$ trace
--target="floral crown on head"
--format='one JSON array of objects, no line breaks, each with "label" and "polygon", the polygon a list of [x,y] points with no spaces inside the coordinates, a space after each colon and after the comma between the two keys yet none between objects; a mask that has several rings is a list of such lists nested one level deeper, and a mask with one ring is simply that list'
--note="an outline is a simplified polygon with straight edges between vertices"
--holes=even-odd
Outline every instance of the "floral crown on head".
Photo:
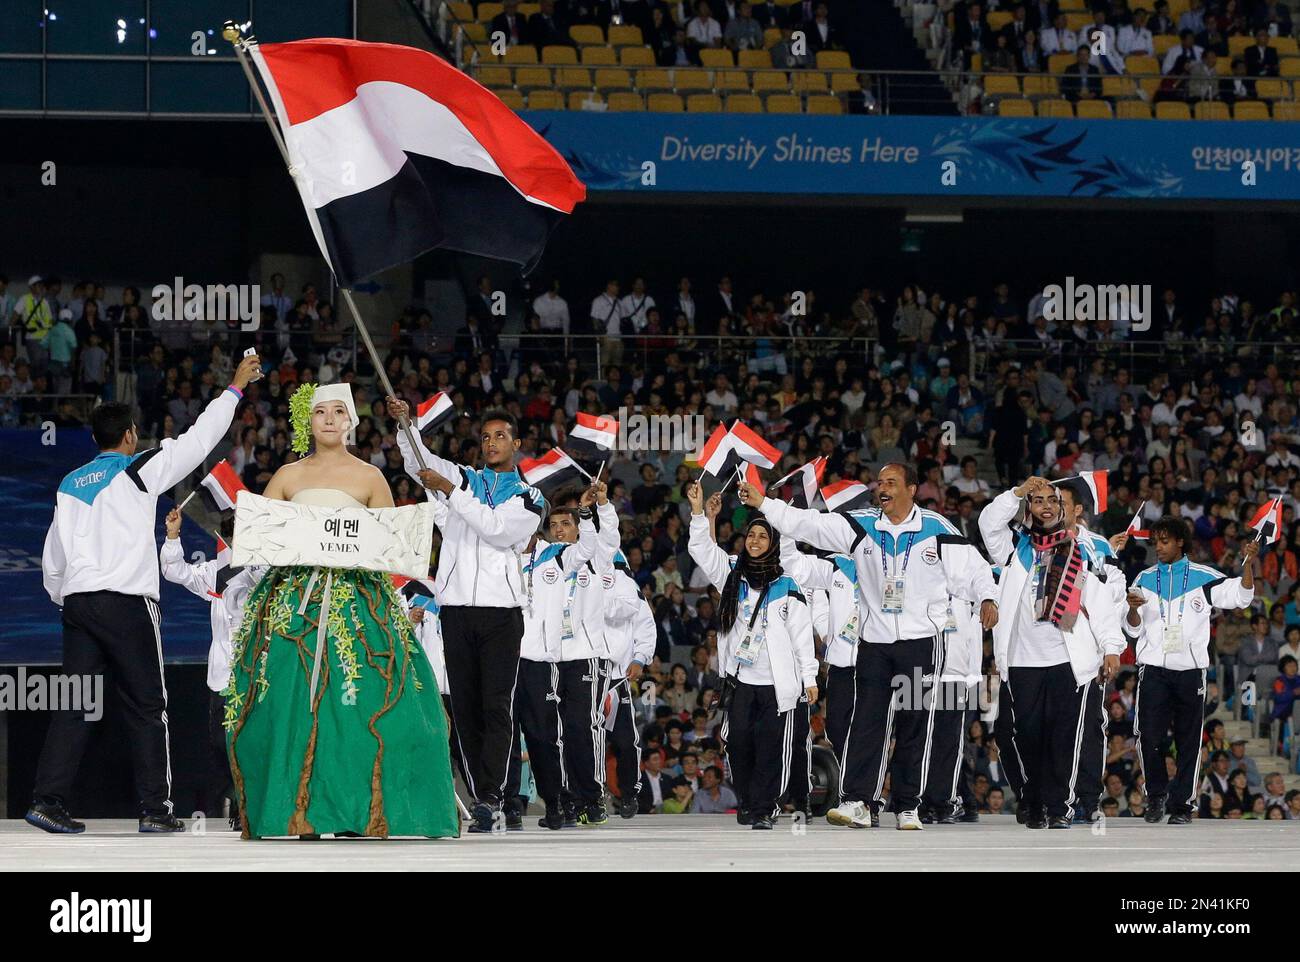
[{"label": "floral crown on head", "polygon": [[289,402],[289,416],[292,433],[291,449],[301,455],[308,451],[312,437],[310,423],[316,384],[304,383],[297,388],[291,396]]}]

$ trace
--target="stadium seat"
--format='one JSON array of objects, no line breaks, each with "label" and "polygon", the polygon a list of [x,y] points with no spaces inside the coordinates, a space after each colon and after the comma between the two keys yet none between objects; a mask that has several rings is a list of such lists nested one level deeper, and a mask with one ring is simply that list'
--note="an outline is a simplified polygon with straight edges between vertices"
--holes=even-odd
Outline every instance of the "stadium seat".
[{"label": "stadium seat", "polygon": [[1219,101],[1203,101],[1196,103],[1193,112],[1196,120],[1229,120],[1230,116],[1227,105]]},{"label": "stadium seat", "polygon": [[1184,13],[1190,8],[1190,4],[1189,0],[1169,0],[1169,14],[1172,20],[1176,23],[1183,13]]},{"label": "stadium seat", "polygon": [[1023,82],[1023,93],[1026,97],[1035,98],[1049,96],[1059,96],[1057,77],[1045,74],[1032,74],[1024,77]]},{"label": "stadium seat", "polygon": [[1076,53],[1057,53],[1049,56],[1049,72],[1052,74],[1061,74],[1069,66],[1077,61]]},{"label": "stadium seat", "polygon": [[722,98],[712,93],[698,93],[689,95],[686,102],[687,112],[718,113],[723,112]]},{"label": "stadium seat", "polygon": [[1018,96],[1021,92],[1019,79],[1013,75],[1005,74],[986,74],[982,79],[984,93],[988,96]]},{"label": "stadium seat", "polygon": [[682,97],[672,93],[651,93],[648,98],[647,107],[650,112],[684,112]]},{"label": "stadium seat", "polygon": [[565,106],[563,95],[556,90],[534,90],[528,96],[528,108],[534,110],[563,110]]},{"label": "stadium seat", "polygon": [[471,22],[460,24],[465,40],[469,43],[476,45],[486,45],[488,41],[486,25],[476,22]]},{"label": "stadium seat", "polygon": [[831,92],[839,94],[859,91],[858,73],[854,71],[836,70],[830,73]]},{"label": "stadium seat", "polygon": [[1086,12],[1067,13],[1067,28],[1076,33],[1093,23],[1093,16],[1091,12]]},{"label": "stadium seat", "polygon": [[714,73],[714,86],[717,91],[749,91],[749,73],[739,70],[721,70]]},{"label": "stadium seat", "polygon": [[843,113],[843,105],[838,97],[827,95],[809,95],[806,102],[806,112],[810,114],[824,114],[837,115]]},{"label": "stadium seat", "polygon": [[605,110],[605,102],[599,94],[588,90],[570,92],[568,99],[568,110]]},{"label": "stadium seat", "polygon": [[1116,107],[1116,111],[1118,119],[1135,119],[1148,120],[1152,118],[1151,107],[1147,102],[1137,99],[1119,101]]},{"label": "stadium seat", "polygon": [[753,74],[753,90],[758,93],[777,91],[786,92],[790,91],[790,81],[788,76],[784,71],[758,71]]},{"label": "stadium seat", "polygon": [[579,63],[577,49],[567,45],[550,45],[543,47],[541,60],[542,64],[555,65],[575,65]]},{"label": "stadium seat", "polygon": [[823,50],[816,53],[816,65],[818,69],[827,70],[849,70],[853,68],[848,52],[840,51]]},{"label": "stadium seat", "polygon": [[1278,51],[1279,58],[1292,57],[1300,55],[1300,45],[1294,36],[1279,36],[1271,39],[1269,45]]},{"label": "stadium seat", "polygon": [[1178,36],[1167,34],[1158,34],[1153,37],[1153,42],[1155,57],[1162,62],[1164,57],[1170,48],[1178,45],[1179,41]]},{"label": "stadium seat", "polygon": [[1075,11],[1086,11],[1087,7],[1085,0],[1062,0],[1058,8],[1062,12],[1068,13]]},{"label": "stadium seat", "polygon": [[1128,76],[1103,76],[1102,81],[1102,94],[1104,98],[1119,100],[1136,96],[1137,84],[1133,78]]},{"label": "stadium seat", "polygon": [[619,25],[610,24],[608,35],[609,44],[616,47],[623,46],[640,46],[644,44],[641,30],[639,26],[625,24]]},{"label": "stadium seat", "polygon": [[481,22],[489,23],[504,10],[504,5],[499,2],[483,2],[478,5],[476,15],[476,19]]},{"label": "stadium seat", "polygon": [[769,50],[782,40],[782,34],[780,28],[770,27],[764,30],[764,49]]},{"label": "stadium seat", "polygon": [[982,54],[976,53],[971,56],[971,62],[970,71],[976,74],[982,73],[983,69]]},{"label": "stadium seat", "polygon": [[1289,99],[1291,94],[1291,85],[1286,81],[1279,78],[1258,78],[1255,91],[1257,97],[1262,100],[1268,100]]},{"label": "stadium seat", "polygon": [[463,22],[471,22],[475,20],[474,10],[472,4],[463,0],[452,0],[448,5],[449,10],[456,19]]},{"label": "stadium seat", "polygon": [[1055,118],[1069,118],[1075,115],[1071,104],[1068,100],[1057,98],[1046,98],[1037,102],[1037,113],[1040,118],[1050,117]]},{"label": "stadium seat", "polygon": [[1280,68],[1279,72],[1282,77],[1300,77],[1300,59],[1292,58],[1288,58],[1280,61]]},{"label": "stadium seat", "polygon": [[635,72],[634,78],[638,90],[649,90],[672,91],[672,77],[666,69],[643,69]]},{"label": "stadium seat", "polygon": [[486,64],[479,67],[474,75],[476,80],[483,85],[491,88],[510,87],[513,82],[510,67]]},{"label": "stadium seat", "polygon": [[620,64],[625,67],[655,67],[656,61],[653,52],[647,47],[623,47],[618,50]]},{"label": "stadium seat", "polygon": [[1173,101],[1163,101],[1155,104],[1155,118],[1161,120],[1191,120],[1191,113],[1186,103]]},{"label": "stadium seat", "polygon": [[679,91],[711,91],[713,87],[710,71],[694,68],[674,68],[672,73],[674,88]]},{"label": "stadium seat", "polygon": [[1235,57],[1242,56],[1249,47],[1254,45],[1254,36],[1249,35],[1237,35],[1227,37],[1228,41],[1229,57]]},{"label": "stadium seat", "polygon": [[524,2],[519,4],[517,12],[525,21],[533,15],[540,12],[540,3],[536,2]]},{"label": "stadium seat", "polygon": [[732,113],[763,113],[763,102],[761,98],[752,94],[745,93],[743,94],[732,94],[726,98],[725,112]]},{"label": "stadium seat", "polygon": [[606,41],[602,30],[598,25],[590,24],[575,24],[569,27],[569,36],[577,45],[604,45]]},{"label": "stadium seat", "polygon": [[1125,64],[1126,72],[1130,75],[1160,75],[1160,64],[1156,57],[1148,55],[1135,55],[1127,58]]},{"label": "stadium seat", "polygon": [[497,89],[493,88],[492,91],[504,104],[514,110],[519,111],[524,109],[524,97],[519,91],[511,88]]},{"label": "stadium seat", "polygon": [[531,89],[548,89],[552,87],[552,74],[550,69],[545,67],[520,67],[515,69],[515,86],[524,91]]},{"label": "stadium seat", "polygon": [[792,94],[772,94],[766,98],[766,112],[771,113],[803,113],[801,98]]},{"label": "stadium seat", "polygon": [[1250,101],[1240,101],[1234,104],[1232,114],[1233,120],[1269,120],[1270,116],[1267,104],[1257,100]]},{"label": "stadium seat", "polygon": [[743,50],[738,53],[738,66],[749,69],[760,68],[771,68],[773,64],[770,53],[762,50]]},{"label": "stadium seat", "polygon": [[590,69],[581,67],[561,67],[556,70],[555,86],[561,90],[582,89],[589,89],[593,85]]},{"label": "stadium seat", "polygon": [[1279,121],[1295,121],[1300,119],[1300,106],[1292,102],[1278,102],[1273,105],[1273,119]]},{"label": "stadium seat", "polygon": [[615,48],[608,46],[596,46],[586,46],[581,49],[581,63],[585,66],[602,67],[619,65],[618,54]]},{"label": "stadium seat", "polygon": [[1088,119],[1112,119],[1113,115],[1110,104],[1103,100],[1080,100],[1076,105],[1076,117]]},{"label": "stadium seat", "polygon": [[1034,107],[1032,102],[1025,99],[1008,97],[998,101],[998,116],[1003,117],[1034,117]]},{"label": "stadium seat", "polygon": [[599,91],[626,91],[631,90],[633,85],[631,73],[627,70],[622,68],[598,68],[595,72],[595,88]]},{"label": "stadium seat", "polygon": [[988,25],[995,34],[999,32],[1013,20],[1013,15],[1007,11],[992,11],[987,14],[987,21]]},{"label": "stadium seat", "polygon": [[702,66],[711,69],[735,67],[734,57],[730,49],[702,49],[699,53]]},{"label": "stadium seat", "polygon": [[539,61],[536,49],[530,45],[525,44],[508,48],[500,61],[507,64],[522,65],[536,65]]},{"label": "stadium seat", "polygon": [[645,104],[640,94],[626,91],[616,91],[608,95],[607,105],[609,112],[622,112],[645,111]]},{"label": "stadium seat", "polygon": [[792,89],[796,92],[806,94],[813,94],[828,93],[830,89],[825,74],[819,71],[812,71],[801,70],[792,72]]}]

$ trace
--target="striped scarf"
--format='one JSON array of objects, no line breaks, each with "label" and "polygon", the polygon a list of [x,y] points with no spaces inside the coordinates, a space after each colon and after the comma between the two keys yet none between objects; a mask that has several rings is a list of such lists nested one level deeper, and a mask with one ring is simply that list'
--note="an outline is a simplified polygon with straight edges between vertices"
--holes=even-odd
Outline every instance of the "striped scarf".
[{"label": "striped scarf", "polygon": [[1038,621],[1049,621],[1062,630],[1071,630],[1081,610],[1084,562],[1081,551],[1072,532],[1064,527],[1045,534],[1030,530],[1031,544],[1037,555],[1047,554],[1045,576],[1039,579],[1035,587],[1035,616]]}]

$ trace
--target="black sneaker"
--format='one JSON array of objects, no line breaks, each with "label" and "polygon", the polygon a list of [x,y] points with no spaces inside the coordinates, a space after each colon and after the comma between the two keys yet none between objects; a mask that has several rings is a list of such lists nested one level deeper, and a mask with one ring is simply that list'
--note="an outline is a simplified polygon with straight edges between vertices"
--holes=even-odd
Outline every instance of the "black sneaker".
[{"label": "black sneaker", "polygon": [[1147,809],[1143,816],[1145,821],[1149,823],[1155,824],[1163,821],[1166,813],[1166,796],[1154,796],[1149,800]]},{"label": "black sneaker", "polygon": [[1179,811],[1170,814],[1167,824],[1174,825],[1184,825],[1189,824],[1193,821],[1191,811]]},{"label": "black sneaker", "polygon": [[638,814],[638,798],[634,795],[630,793],[620,800],[618,807],[618,813],[621,818],[626,819],[631,819]]},{"label": "black sneaker", "polygon": [[578,826],[578,811],[576,802],[568,801],[562,802],[562,823],[564,828],[572,828]]},{"label": "black sneaker", "polygon": [[1081,806],[1074,811],[1073,821],[1082,824],[1087,824],[1095,821],[1099,810],[1095,807]]},{"label": "black sneaker", "polygon": [[62,804],[34,802],[24,817],[26,822],[47,832],[58,834],[79,834],[85,832],[85,824],[72,819]]},{"label": "black sneaker", "polygon": [[184,822],[170,813],[147,814],[140,816],[137,830],[141,833],[173,833],[184,832],[186,827]]},{"label": "black sneaker", "polygon": [[1068,829],[1072,827],[1073,822],[1072,818],[1061,815],[1056,816],[1051,816],[1048,820],[1047,825],[1048,829]]},{"label": "black sneaker", "polygon": [[495,810],[493,806],[484,802],[476,802],[471,809],[471,822],[467,830],[468,834],[491,834],[493,830],[495,821]]},{"label": "black sneaker", "polygon": [[880,828],[880,813],[879,808],[873,807],[870,810],[870,818],[871,828]]},{"label": "black sneaker", "polygon": [[754,830],[764,830],[769,831],[774,828],[774,821],[772,817],[768,815],[761,815],[753,818],[750,824],[750,828]]},{"label": "black sneaker", "polygon": [[956,821],[960,823],[978,823],[980,818],[979,813],[976,809],[967,809],[963,806],[960,814],[956,816]]},{"label": "black sneaker", "polygon": [[923,806],[918,809],[919,818],[922,824],[929,825],[935,824],[938,820],[938,816],[935,809],[928,806]]},{"label": "black sneaker", "polygon": [[585,826],[595,826],[605,824],[608,820],[607,812],[603,804],[599,803],[593,803],[582,810],[578,817],[578,823]]},{"label": "black sneaker", "polygon": [[539,819],[538,824],[540,828],[556,831],[561,830],[564,826],[564,818],[562,809],[556,805],[547,805],[545,813],[543,817]]},{"label": "black sneaker", "polygon": [[524,820],[522,812],[516,808],[512,807],[505,810],[505,826],[508,831],[522,831],[524,828]]},{"label": "black sneaker", "polygon": [[738,809],[736,813],[736,818],[738,825],[745,826],[751,825],[753,821],[753,817],[746,811],[742,809]]},{"label": "black sneaker", "polygon": [[1047,828],[1048,821],[1045,814],[1041,809],[1033,812],[1027,813],[1025,824],[1029,829],[1038,830]]}]

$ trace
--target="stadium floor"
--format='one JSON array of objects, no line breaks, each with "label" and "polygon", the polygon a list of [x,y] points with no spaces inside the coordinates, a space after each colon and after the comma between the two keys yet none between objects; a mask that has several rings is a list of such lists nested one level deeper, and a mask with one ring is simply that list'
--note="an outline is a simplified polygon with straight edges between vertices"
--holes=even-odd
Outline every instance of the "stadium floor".
[{"label": "stadium floor", "polygon": [[738,827],[731,816],[648,816],[626,821],[615,819],[600,828],[565,830],[560,836],[534,827],[502,837],[470,835],[459,840],[350,840],[241,842],[237,834],[223,830],[177,836],[139,836],[132,820],[96,820],[81,837],[49,836],[17,820],[0,820],[0,871],[333,870],[447,870],[641,871],[689,865],[695,870],[885,870],[1174,871],[1213,868],[1217,871],[1300,870],[1300,823],[1203,822],[1180,829],[1128,819],[1111,819],[1102,835],[1078,825],[1067,831],[1030,831],[1017,825],[1011,816],[986,817],[977,825],[929,827],[920,832],[897,833],[889,816],[877,830],[837,829],[817,820],[797,835],[785,820],[770,834]]}]

